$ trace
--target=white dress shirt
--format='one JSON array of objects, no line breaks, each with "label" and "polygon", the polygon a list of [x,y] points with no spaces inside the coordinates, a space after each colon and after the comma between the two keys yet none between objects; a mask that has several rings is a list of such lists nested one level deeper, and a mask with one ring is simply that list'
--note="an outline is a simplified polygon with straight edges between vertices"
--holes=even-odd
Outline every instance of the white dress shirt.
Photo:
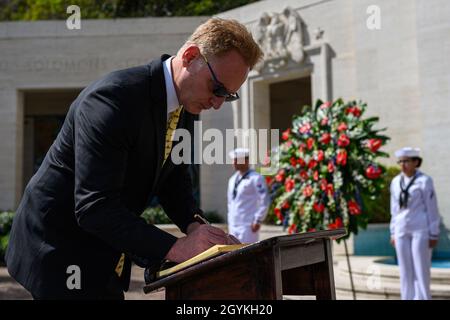
[{"label": "white dress shirt", "polygon": [[436,195],[433,184],[432,178],[419,171],[416,172],[417,177],[407,192],[409,193],[407,208],[400,208],[399,199],[401,191],[400,183],[402,175],[404,178],[404,190],[413,177],[409,178],[402,173],[398,175],[392,180],[390,188],[391,196],[391,216],[390,229],[391,237],[399,237],[407,233],[419,231],[427,232],[430,239],[438,239],[439,235],[440,219],[438,208]]},{"label": "white dress shirt", "polygon": [[171,66],[171,62],[174,57],[170,57],[163,62],[163,66],[165,82],[166,93],[167,109],[167,121],[168,121],[170,113],[175,110],[180,106],[178,98],[175,90],[172,73]]}]

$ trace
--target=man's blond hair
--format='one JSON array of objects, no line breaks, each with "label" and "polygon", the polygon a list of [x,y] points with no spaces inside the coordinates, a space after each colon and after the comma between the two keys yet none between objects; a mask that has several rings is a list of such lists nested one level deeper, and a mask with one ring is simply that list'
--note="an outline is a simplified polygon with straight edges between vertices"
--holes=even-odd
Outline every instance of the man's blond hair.
[{"label": "man's blond hair", "polygon": [[262,59],[263,53],[259,46],[254,40],[251,34],[244,25],[235,20],[216,18],[211,18],[197,28],[187,41],[185,45],[197,45],[203,54],[209,56],[219,56],[233,49],[237,51],[242,57],[251,70],[259,60]]}]

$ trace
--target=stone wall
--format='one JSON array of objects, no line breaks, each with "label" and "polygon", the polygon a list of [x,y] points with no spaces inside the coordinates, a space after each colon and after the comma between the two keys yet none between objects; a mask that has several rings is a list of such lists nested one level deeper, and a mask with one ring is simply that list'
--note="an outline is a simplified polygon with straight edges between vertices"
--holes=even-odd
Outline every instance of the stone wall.
[{"label": "stone wall", "polygon": [[24,110],[23,93],[31,91],[70,89],[82,89],[94,80],[111,71],[147,63],[165,53],[174,54],[197,26],[207,19],[207,17],[179,17],[175,18],[154,18],[103,20],[82,20],[81,30],[67,30],[65,21],[7,22],[0,23],[0,190],[0,210],[15,210],[22,194],[23,187],[23,157],[24,139],[23,134]]}]

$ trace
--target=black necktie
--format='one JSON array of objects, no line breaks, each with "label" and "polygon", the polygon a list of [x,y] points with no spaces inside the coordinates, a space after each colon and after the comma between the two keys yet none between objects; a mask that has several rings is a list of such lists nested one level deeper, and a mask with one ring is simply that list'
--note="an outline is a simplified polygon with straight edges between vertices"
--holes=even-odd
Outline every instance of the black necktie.
[{"label": "black necktie", "polygon": [[237,190],[238,186],[242,180],[246,178],[250,172],[252,170],[248,170],[239,180],[237,176],[236,178],[233,191],[233,200],[234,200],[237,194]]},{"label": "black necktie", "polygon": [[408,201],[409,195],[408,191],[413,184],[417,176],[417,174],[414,175],[414,176],[406,187],[405,189],[404,186],[404,178],[402,175],[400,181],[400,186],[401,190],[399,200],[399,205],[401,209],[403,208],[407,208]]}]

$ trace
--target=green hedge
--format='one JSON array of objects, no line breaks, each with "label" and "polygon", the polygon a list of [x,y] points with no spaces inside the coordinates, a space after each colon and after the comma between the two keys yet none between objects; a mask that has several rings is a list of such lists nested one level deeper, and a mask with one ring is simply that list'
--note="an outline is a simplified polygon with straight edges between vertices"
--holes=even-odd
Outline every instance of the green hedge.
[{"label": "green hedge", "polygon": [[11,228],[14,215],[14,212],[0,212],[0,261],[4,261],[4,256],[8,242],[9,238],[9,235]]},{"label": "green hedge", "polygon": [[[143,213],[141,217],[142,217],[150,224],[171,224],[173,223],[168,217],[164,211],[159,205],[155,207],[150,207],[146,209]],[[204,213],[204,214],[208,221],[212,223],[224,223],[224,219],[215,211],[208,211]]]},{"label": "green hedge", "polygon": [[[8,242],[13,219],[15,213],[7,211],[8,212],[0,212],[0,261],[4,261],[4,256]],[[172,222],[167,216],[163,209],[160,206],[156,207],[148,208],[143,212],[142,216],[148,223],[153,224],[171,224]],[[206,219],[212,223],[223,223],[224,219],[215,211],[205,212]]]}]

